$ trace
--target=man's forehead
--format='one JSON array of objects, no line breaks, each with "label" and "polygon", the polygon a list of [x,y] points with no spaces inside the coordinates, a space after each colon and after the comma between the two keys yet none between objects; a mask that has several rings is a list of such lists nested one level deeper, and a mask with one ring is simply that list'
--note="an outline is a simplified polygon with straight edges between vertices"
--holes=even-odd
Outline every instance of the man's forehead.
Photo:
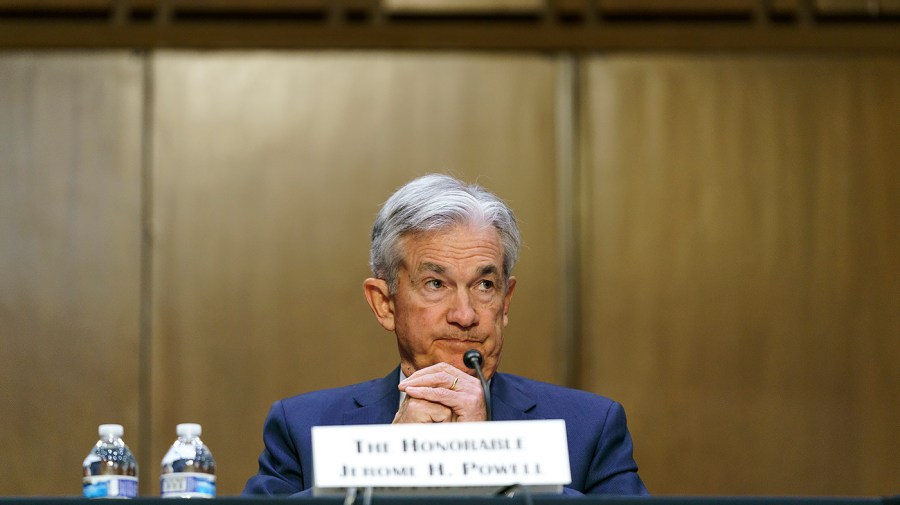
[{"label": "man's forehead", "polygon": [[487,226],[476,226],[458,225],[446,229],[405,234],[400,240],[400,264],[407,271],[415,274],[424,272],[445,273],[451,272],[481,275],[502,271],[504,249],[499,234],[495,228]]},{"label": "man's forehead", "polygon": [[459,225],[443,230],[407,233],[400,236],[399,241],[400,250],[405,255],[424,252],[440,256],[464,255],[476,251],[481,251],[477,254],[491,256],[503,254],[503,244],[499,233],[494,227],[472,227]]}]

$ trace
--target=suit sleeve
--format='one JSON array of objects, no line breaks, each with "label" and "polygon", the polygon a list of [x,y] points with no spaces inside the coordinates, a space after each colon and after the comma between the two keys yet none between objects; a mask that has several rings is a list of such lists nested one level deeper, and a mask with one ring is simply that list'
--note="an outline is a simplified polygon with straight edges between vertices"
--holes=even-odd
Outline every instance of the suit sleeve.
[{"label": "suit sleeve", "polygon": [[300,456],[295,443],[288,430],[286,418],[282,402],[278,401],[273,404],[266,419],[263,432],[264,448],[259,458],[259,473],[249,479],[241,495],[292,495],[305,490]]},{"label": "suit sleeve", "polygon": [[633,444],[627,426],[625,413],[622,405],[614,401],[608,410],[591,464],[585,494],[647,495],[649,494],[637,472],[638,468],[633,456]]}]

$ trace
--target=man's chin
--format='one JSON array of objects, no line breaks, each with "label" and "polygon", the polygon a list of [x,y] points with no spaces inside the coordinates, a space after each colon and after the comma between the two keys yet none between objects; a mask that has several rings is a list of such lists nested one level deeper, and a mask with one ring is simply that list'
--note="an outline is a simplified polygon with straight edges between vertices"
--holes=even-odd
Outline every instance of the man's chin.
[{"label": "man's chin", "polygon": [[463,362],[463,355],[465,351],[457,352],[449,352],[445,350],[444,351],[433,353],[427,362],[423,361],[421,366],[417,367],[417,370],[441,363],[446,363],[470,375],[474,375],[475,372],[467,367]]},{"label": "man's chin", "polygon": [[463,362],[462,358],[462,354],[458,354],[460,355],[447,356],[443,361],[466,373],[470,374],[474,374],[474,371],[468,368]]},{"label": "man's chin", "polygon": [[[441,361],[449,364],[471,376],[476,376],[475,370],[466,365],[463,360],[463,354],[470,349],[474,349],[479,350],[485,359],[484,352],[476,347],[472,346],[459,353],[445,354]],[[482,363],[484,373],[487,374],[489,373],[488,367],[485,366],[485,363]],[[490,366],[491,370],[494,368]]]}]

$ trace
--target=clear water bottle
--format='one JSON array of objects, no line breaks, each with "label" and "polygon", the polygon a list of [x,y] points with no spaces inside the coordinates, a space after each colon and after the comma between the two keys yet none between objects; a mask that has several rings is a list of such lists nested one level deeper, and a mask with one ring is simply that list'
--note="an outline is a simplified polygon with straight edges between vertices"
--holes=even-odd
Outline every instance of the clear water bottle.
[{"label": "clear water bottle", "polygon": [[170,448],[162,460],[161,479],[161,497],[166,498],[214,498],[216,493],[216,464],[210,451],[203,443],[199,437],[202,430],[199,424],[186,423],[177,425],[176,430],[178,438]]},{"label": "clear water bottle", "polygon": [[100,438],[83,462],[83,495],[88,498],[135,498],[138,493],[138,467],[134,455],[123,441],[122,436],[124,432],[123,426],[118,424],[101,424],[98,430]]}]

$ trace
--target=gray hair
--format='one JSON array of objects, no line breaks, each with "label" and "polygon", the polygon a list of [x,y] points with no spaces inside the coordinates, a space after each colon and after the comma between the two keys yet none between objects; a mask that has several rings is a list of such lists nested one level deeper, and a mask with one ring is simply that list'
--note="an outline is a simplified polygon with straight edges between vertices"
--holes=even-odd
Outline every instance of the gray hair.
[{"label": "gray hair", "polygon": [[401,238],[411,234],[443,230],[462,224],[492,226],[498,231],[503,249],[503,273],[506,287],[513,267],[517,259],[521,240],[517,222],[511,209],[496,196],[478,185],[468,184],[446,175],[430,174],[413,180],[396,191],[383,205],[373,225],[370,255],[370,266],[374,277],[387,281],[391,294],[396,293],[398,269],[403,259],[399,244]]}]

